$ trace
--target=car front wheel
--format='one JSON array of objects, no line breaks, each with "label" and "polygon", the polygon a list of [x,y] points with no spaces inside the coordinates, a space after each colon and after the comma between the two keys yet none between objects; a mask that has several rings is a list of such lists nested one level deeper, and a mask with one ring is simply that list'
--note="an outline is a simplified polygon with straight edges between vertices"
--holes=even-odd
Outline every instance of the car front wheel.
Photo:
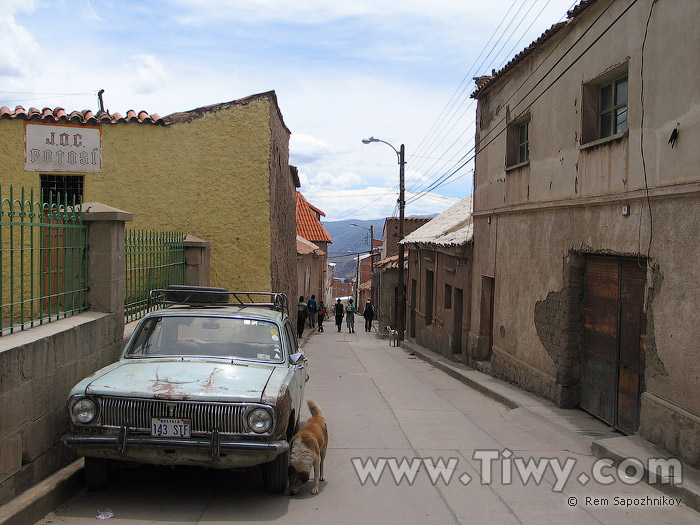
[{"label": "car front wheel", "polygon": [[286,487],[287,483],[289,456],[289,452],[287,451],[277,456],[273,461],[262,465],[263,477],[265,490],[270,493],[283,493]]},{"label": "car front wheel", "polygon": [[107,459],[89,457],[85,457],[84,466],[84,475],[87,489],[91,491],[104,490],[107,486],[109,482],[109,463]]}]

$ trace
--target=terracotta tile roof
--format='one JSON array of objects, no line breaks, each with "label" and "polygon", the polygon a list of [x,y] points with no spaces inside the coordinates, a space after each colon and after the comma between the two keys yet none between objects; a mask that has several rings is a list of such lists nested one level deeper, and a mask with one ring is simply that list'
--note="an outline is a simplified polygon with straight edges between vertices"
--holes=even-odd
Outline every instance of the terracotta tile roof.
[{"label": "terracotta tile roof", "polygon": [[[386,258],[373,264],[373,267],[379,269],[379,270],[398,269],[398,255],[394,255]],[[404,266],[407,267],[408,259],[406,258],[404,262]]]},{"label": "terracotta tile roof", "polygon": [[327,242],[332,243],[332,239],[320,220],[320,215],[326,216],[321,210],[310,205],[298,190],[296,193],[296,210],[297,234],[313,242]]},{"label": "terracotta tile roof", "polygon": [[41,110],[32,107],[27,110],[21,106],[17,106],[12,110],[4,105],[0,110],[0,119],[15,119],[37,121],[52,123],[62,122],[72,124],[85,124],[92,125],[106,123],[114,124],[122,122],[132,122],[164,125],[168,123],[157,114],[149,114],[145,111],[137,112],[129,109],[125,117],[118,113],[111,114],[103,111],[95,113],[89,110],[66,112],[66,110],[60,107],[53,109],[46,107]]},{"label": "terracotta tile roof", "polygon": [[91,110],[73,111],[69,113],[63,108],[59,107],[53,109],[46,107],[41,110],[32,107],[27,110],[21,106],[16,106],[14,110],[6,106],[0,107],[0,119],[17,119],[53,123],[61,122],[71,124],[80,124],[95,125],[99,124],[136,123],[168,125],[192,121],[214,112],[236,106],[244,106],[256,100],[269,100],[276,110],[282,124],[289,131],[284,123],[274,90],[223,103],[206,106],[183,112],[174,113],[165,117],[143,111],[128,110],[124,117],[119,113],[110,113],[106,111],[99,111],[94,114]]},{"label": "terracotta tile roof", "polygon": [[499,71],[494,71],[491,76],[474,77],[478,88],[471,94],[471,98],[478,98],[482,91],[487,88],[509,71],[520,63],[539,47],[563,28],[568,25],[598,0],[581,0],[576,6],[567,12],[567,21],[558,23],[553,25],[538,38],[522,51],[516,55]]},{"label": "terracotta tile roof", "polygon": [[299,235],[296,235],[296,242],[297,254],[301,255],[305,255],[313,253],[320,256],[326,253],[316,245]]}]

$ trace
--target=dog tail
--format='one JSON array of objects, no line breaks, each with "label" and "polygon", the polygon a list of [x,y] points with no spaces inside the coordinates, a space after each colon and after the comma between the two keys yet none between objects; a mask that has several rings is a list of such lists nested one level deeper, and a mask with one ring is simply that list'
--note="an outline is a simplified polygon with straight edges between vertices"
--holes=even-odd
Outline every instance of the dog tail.
[{"label": "dog tail", "polygon": [[308,401],[307,399],[307,404],[312,416],[313,417],[322,415],[321,409],[319,407],[315,402],[309,399]]}]

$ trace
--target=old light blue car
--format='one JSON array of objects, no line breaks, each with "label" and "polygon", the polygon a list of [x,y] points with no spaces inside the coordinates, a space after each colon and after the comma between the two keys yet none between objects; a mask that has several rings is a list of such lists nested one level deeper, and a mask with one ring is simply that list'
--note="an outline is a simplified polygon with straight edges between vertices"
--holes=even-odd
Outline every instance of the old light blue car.
[{"label": "old light blue car", "polygon": [[169,307],[149,313],[140,321],[119,361],[98,371],[72,388],[68,403],[70,430],[63,438],[64,443],[85,457],[85,478],[88,489],[97,490],[107,486],[113,461],[131,461],[162,465],[195,465],[219,468],[262,466],[265,489],[275,493],[283,492],[286,484],[290,440],[298,425],[306,379],[306,360],[297,345],[296,333],[290,321],[287,298],[283,294],[230,292],[222,289],[190,287],[171,287],[150,292],[154,302],[165,303]]}]

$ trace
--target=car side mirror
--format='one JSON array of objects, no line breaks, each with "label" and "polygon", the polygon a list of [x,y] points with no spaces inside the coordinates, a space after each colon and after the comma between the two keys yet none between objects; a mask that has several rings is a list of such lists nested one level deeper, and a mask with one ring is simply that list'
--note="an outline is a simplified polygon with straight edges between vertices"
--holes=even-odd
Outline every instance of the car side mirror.
[{"label": "car side mirror", "polygon": [[289,358],[291,363],[294,365],[300,364],[298,363],[305,361],[304,354],[300,352],[292,354],[291,354]]}]

